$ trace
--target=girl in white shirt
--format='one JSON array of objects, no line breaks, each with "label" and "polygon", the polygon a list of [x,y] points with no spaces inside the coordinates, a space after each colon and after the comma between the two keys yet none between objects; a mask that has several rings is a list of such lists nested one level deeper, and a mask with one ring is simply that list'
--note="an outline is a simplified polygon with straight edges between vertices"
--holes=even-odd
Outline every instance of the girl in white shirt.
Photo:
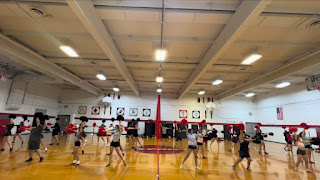
[{"label": "girl in white shirt", "polygon": [[201,129],[199,129],[198,132],[197,137],[198,135],[197,142],[197,146],[199,147],[198,152],[201,148],[202,156],[203,154],[203,159],[207,159],[206,158],[204,154],[204,150],[203,146],[204,138],[205,137],[202,133]]},{"label": "girl in white shirt", "polygon": [[[196,140],[198,136],[197,134],[194,134],[192,129],[189,129],[188,132],[186,132],[188,140],[188,149],[187,153],[182,162],[180,166],[180,169],[184,168],[183,167],[184,162],[186,161],[191,153],[192,152],[193,152],[195,161],[195,166],[196,170],[200,170],[200,169],[197,165],[197,151]],[[187,130],[187,127],[186,128]]]}]

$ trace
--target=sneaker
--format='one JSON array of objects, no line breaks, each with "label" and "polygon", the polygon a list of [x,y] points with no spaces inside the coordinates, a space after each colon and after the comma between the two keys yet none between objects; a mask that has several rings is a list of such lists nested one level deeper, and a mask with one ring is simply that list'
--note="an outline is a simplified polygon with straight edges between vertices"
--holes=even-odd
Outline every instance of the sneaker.
[{"label": "sneaker", "polygon": [[43,157],[40,157],[39,163],[40,163],[45,159]]},{"label": "sneaker", "polygon": [[295,172],[298,172],[298,168],[296,166],[294,169]]},{"label": "sneaker", "polygon": [[234,166],[232,166],[233,170],[236,170],[236,166],[232,165]]},{"label": "sneaker", "polygon": [[183,164],[181,164],[180,167],[180,169],[183,169]]},{"label": "sneaker", "polygon": [[247,171],[251,172],[252,170],[249,168],[247,168]]},{"label": "sneaker", "polygon": [[112,164],[109,163],[105,166],[108,167]]},{"label": "sneaker", "polygon": [[30,162],[34,159],[30,158],[29,159],[24,162]]},{"label": "sneaker", "polygon": [[200,170],[200,169],[197,165],[195,168],[196,170]]}]

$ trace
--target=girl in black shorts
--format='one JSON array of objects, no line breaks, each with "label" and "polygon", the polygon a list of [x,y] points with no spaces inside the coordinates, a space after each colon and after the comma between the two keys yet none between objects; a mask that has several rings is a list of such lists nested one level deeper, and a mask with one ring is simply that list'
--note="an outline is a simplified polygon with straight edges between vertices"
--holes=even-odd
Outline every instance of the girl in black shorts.
[{"label": "girl in black shorts", "polygon": [[203,159],[207,159],[206,158],[204,154],[203,141],[203,140],[205,136],[202,134],[202,131],[200,127],[198,130],[197,138],[197,142],[198,150],[199,152],[200,148],[203,156]]},{"label": "girl in black shorts", "polygon": [[122,134],[123,130],[119,125],[116,125],[115,127],[115,131],[109,131],[108,129],[107,133],[111,133],[114,134],[113,137],[113,139],[110,146],[110,150],[109,163],[105,166],[108,167],[111,165],[112,159],[113,150],[115,149],[119,157],[123,162],[124,166],[126,166],[126,164],[124,158],[122,153],[121,155],[120,144],[120,138]]},{"label": "girl in black shorts", "polygon": [[245,133],[244,131],[240,131],[239,140],[240,144],[239,157],[233,166],[232,166],[234,171],[235,169],[236,171],[236,167],[238,163],[240,163],[245,157],[247,160],[247,170],[250,171],[251,171],[250,166],[252,160],[250,156],[249,142],[251,142],[254,140],[252,139],[245,139]]},{"label": "girl in black shorts", "polygon": [[[4,142],[5,142],[9,145],[10,149],[11,152],[13,149],[10,138],[11,134],[12,135],[11,131],[14,126],[14,119],[16,119],[16,115],[10,114],[9,117],[10,121],[9,124],[8,124],[4,126],[3,124],[3,127],[7,128],[6,129],[4,136],[5,138],[4,137]],[[0,151],[4,151],[4,148],[0,150]]]},{"label": "girl in black shorts", "polygon": [[181,135],[182,131],[186,131],[187,130],[182,130],[182,127],[177,125],[177,123],[175,124],[176,134],[175,132],[176,140],[176,144],[174,146],[174,150],[179,142],[180,144],[180,149],[182,149],[182,139]]},{"label": "girl in black shorts", "polygon": [[192,152],[193,152],[195,161],[195,168],[196,170],[200,170],[200,169],[197,165],[197,151],[196,140],[198,136],[197,134],[194,134],[192,129],[189,129],[187,133],[188,143],[188,149],[187,153],[182,162],[180,166],[180,169],[184,168],[183,167],[184,162],[186,161],[191,153]]},{"label": "girl in black shorts", "polygon": [[138,137],[139,124],[138,124],[140,120],[138,117],[136,123],[134,123],[133,136],[133,140],[135,146],[136,143],[140,143],[139,144],[141,148],[143,147]]},{"label": "girl in black shorts", "polygon": [[218,131],[213,127],[212,129],[211,136],[212,139],[210,145],[211,146],[214,141],[217,141],[218,147],[219,145],[219,140],[217,136]]},{"label": "girl in black shorts", "polygon": [[77,134],[76,135],[74,142],[73,157],[73,162],[69,165],[80,165],[80,155],[81,145],[81,141],[82,137],[86,137],[84,130],[85,125],[88,120],[87,117],[84,116],[80,117],[81,122],[78,129],[72,131]]},{"label": "girl in black shorts", "polygon": [[232,145],[230,149],[229,150],[230,153],[232,151],[232,147],[233,149],[238,142],[238,136],[235,131],[234,131],[232,135],[231,134],[232,138],[231,136],[232,140]]}]

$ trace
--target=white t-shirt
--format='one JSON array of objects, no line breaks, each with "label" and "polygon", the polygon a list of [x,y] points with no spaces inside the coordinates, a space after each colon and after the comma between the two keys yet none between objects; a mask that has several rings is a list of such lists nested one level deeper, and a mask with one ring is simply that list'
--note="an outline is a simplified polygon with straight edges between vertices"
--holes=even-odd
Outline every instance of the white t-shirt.
[{"label": "white t-shirt", "polygon": [[198,132],[197,141],[197,142],[202,143],[203,143],[203,137],[198,136],[203,134],[199,133]]},{"label": "white t-shirt", "polygon": [[198,136],[197,134],[189,134],[188,132],[187,136],[188,140],[188,145],[191,146],[196,146],[196,140]]}]

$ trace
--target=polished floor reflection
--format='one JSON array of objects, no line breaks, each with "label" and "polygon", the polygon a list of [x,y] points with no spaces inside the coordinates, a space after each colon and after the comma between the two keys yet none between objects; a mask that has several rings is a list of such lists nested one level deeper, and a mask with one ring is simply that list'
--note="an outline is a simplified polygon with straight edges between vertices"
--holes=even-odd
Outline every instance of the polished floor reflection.
[{"label": "polished floor reflection", "polygon": [[[314,173],[306,173],[302,164],[298,172],[294,172],[293,169],[296,159],[295,150],[293,156],[284,152],[282,144],[266,142],[266,144],[269,155],[259,155],[257,145],[250,143],[252,160],[252,172],[246,171],[246,160],[239,164],[236,171],[232,170],[232,164],[238,156],[238,151],[228,152],[231,142],[221,142],[219,148],[215,141],[206,152],[208,159],[201,159],[199,153],[199,166],[202,170],[195,170],[194,165],[193,156],[189,157],[184,166],[183,171],[178,168],[187,151],[178,151],[171,148],[175,142],[174,140],[168,140],[168,147],[162,146],[157,149],[157,141],[154,139],[141,139],[145,145],[148,145],[146,149],[133,150],[131,142],[127,145],[125,136],[122,137],[121,142],[125,150],[125,158],[128,166],[124,166],[115,153],[111,167],[104,167],[107,163],[108,159],[109,148],[105,144],[96,142],[97,138],[90,135],[87,138],[87,146],[84,147],[85,154],[81,156],[81,165],[77,167],[69,165],[72,161],[73,136],[63,136],[60,145],[49,146],[51,135],[45,133],[45,143],[48,147],[48,153],[43,151],[45,159],[42,163],[38,163],[38,157],[34,155],[35,161],[29,164],[24,162],[28,157],[26,149],[26,143],[22,145],[19,139],[15,142],[13,151],[9,152],[7,144],[4,152],[0,152],[0,180],[41,179],[49,180],[53,179],[58,180],[99,179],[137,179],[141,180],[148,179],[159,179],[155,176],[160,172],[160,179],[186,180],[193,179],[256,179],[260,180],[265,179],[304,179],[315,179],[320,178],[320,154],[314,152],[315,162],[318,164],[313,165],[311,169]],[[187,141],[183,140],[183,149],[187,149]],[[25,143],[27,140],[28,136],[24,135]]]}]

